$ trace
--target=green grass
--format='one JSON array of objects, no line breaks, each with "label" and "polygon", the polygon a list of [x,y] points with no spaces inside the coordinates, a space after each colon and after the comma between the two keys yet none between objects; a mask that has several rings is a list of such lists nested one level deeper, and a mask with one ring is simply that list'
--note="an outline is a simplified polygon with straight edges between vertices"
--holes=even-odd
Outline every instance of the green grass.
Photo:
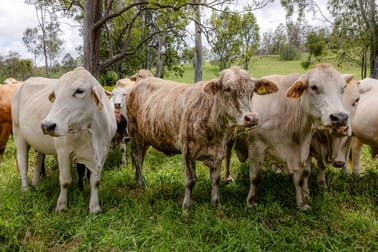
[{"label": "green grass", "polygon": [[340,170],[329,168],[327,175],[329,188],[325,190],[316,186],[316,168],[310,179],[311,201],[312,211],[304,213],[296,209],[294,191],[291,178],[268,169],[264,174],[262,182],[258,188],[259,204],[254,210],[246,210],[245,199],[248,191],[247,166],[239,163],[233,156],[232,163],[232,172],[236,182],[229,185],[221,183],[220,190],[222,209],[217,211],[210,203],[209,171],[199,163],[197,169],[198,180],[193,193],[193,207],[187,216],[182,214],[181,205],[184,190],[181,157],[177,155],[169,158],[153,149],[148,150],[145,162],[144,173],[148,188],[142,190],[137,188],[134,179],[134,172],[130,164],[120,170],[117,166],[120,162],[120,152],[116,149],[111,151],[105,165],[100,188],[100,200],[103,210],[102,214],[94,215],[88,214],[89,186],[87,182],[83,192],[78,189],[75,183],[70,187],[68,209],[62,213],[55,213],[54,209],[59,192],[57,167],[52,157],[48,161],[48,176],[36,187],[25,193],[21,191],[20,179],[14,164],[14,144],[11,138],[6,151],[5,160],[1,165],[0,189],[0,250],[5,251],[111,251],[266,251],[377,251],[378,247],[378,174],[375,168],[375,161],[364,158],[365,173],[361,178],[351,175],[343,175]]},{"label": "green grass", "polygon": [[[88,208],[90,190],[87,180],[84,191],[80,191],[74,181],[70,188],[68,196],[68,209],[60,214],[54,211],[59,191],[59,182],[57,164],[51,156],[47,161],[47,177],[36,187],[27,192],[21,192],[21,182],[15,163],[15,146],[12,137],[7,147],[3,163],[0,164],[0,251],[378,251],[378,174],[376,161],[371,159],[367,148],[364,148],[361,164],[364,169],[362,176],[344,175],[340,169],[331,168],[327,171],[328,189],[319,189],[316,184],[316,167],[311,175],[309,184],[311,192],[310,204],[313,209],[307,213],[299,211],[295,206],[294,188],[291,178],[269,169],[264,173],[262,181],[258,188],[259,204],[254,210],[245,209],[245,201],[248,191],[248,168],[233,156],[231,169],[235,182],[228,185],[221,183],[220,190],[222,209],[217,211],[210,203],[210,192],[209,171],[203,164],[197,163],[197,181],[193,193],[193,206],[188,215],[183,215],[181,208],[184,192],[183,168],[180,154],[169,158],[151,148],[146,155],[143,173],[148,186],[143,190],[137,188],[128,152],[128,166],[118,169],[120,162],[120,152],[117,148],[111,151],[105,164],[99,192],[100,202],[103,212],[96,215],[89,215]],[[266,74],[267,63],[256,70],[256,76]],[[216,76],[217,71],[206,65],[208,76]],[[294,63],[290,62],[293,68],[290,72],[299,72],[300,68],[294,69]],[[272,61],[271,65],[278,64]]]}]

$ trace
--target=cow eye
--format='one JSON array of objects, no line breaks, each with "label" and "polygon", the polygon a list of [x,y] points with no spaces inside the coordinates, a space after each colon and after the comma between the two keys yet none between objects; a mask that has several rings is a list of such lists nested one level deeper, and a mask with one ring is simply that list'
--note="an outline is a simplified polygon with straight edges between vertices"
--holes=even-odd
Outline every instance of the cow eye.
[{"label": "cow eye", "polygon": [[315,85],[311,85],[310,87],[312,91],[318,94],[319,94],[319,90],[317,86]]},{"label": "cow eye", "polygon": [[341,91],[342,95],[343,94],[345,90],[345,86],[344,86]]},{"label": "cow eye", "polygon": [[353,103],[352,105],[353,107],[356,106],[360,99],[361,98],[357,98]]},{"label": "cow eye", "polygon": [[85,90],[81,88],[77,88],[79,89],[76,89],[73,95],[74,96],[83,94]]}]

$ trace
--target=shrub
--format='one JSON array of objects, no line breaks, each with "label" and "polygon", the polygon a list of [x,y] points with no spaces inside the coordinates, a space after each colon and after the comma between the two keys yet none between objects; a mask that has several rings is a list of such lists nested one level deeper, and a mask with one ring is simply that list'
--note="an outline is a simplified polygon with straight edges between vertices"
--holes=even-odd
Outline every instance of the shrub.
[{"label": "shrub", "polygon": [[296,60],[300,58],[300,54],[299,50],[292,45],[288,44],[282,44],[280,48],[280,60]]}]

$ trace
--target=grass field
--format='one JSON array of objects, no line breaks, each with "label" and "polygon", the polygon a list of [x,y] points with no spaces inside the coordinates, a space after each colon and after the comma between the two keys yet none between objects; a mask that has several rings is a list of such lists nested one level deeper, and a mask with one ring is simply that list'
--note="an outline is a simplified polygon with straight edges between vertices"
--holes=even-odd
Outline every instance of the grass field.
[{"label": "grass field", "polygon": [[[36,187],[27,192],[21,192],[21,182],[15,164],[15,148],[13,140],[10,138],[3,161],[0,165],[0,251],[378,251],[378,173],[376,161],[371,159],[368,148],[364,148],[362,164],[364,171],[361,177],[342,174],[341,170],[330,167],[327,172],[328,189],[319,189],[316,184],[316,166],[310,178],[311,202],[312,211],[306,213],[299,211],[295,206],[294,187],[291,178],[268,168],[258,188],[259,204],[254,210],[245,209],[245,201],[249,187],[247,166],[238,162],[233,155],[231,168],[235,183],[227,185],[221,182],[220,191],[222,210],[217,210],[210,204],[210,195],[209,170],[200,163],[197,163],[197,181],[193,193],[193,206],[188,215],[183,215],[181,209],[184,192],[183,177],[183,169],[180,155],[167,157],[151,148],[146,155],[143,172],[147,185],[144,190],[138,189],[134,180],[134,171],[131,166],[130,158],[127,167],[118,168],[120,161],[120,152],[117,148],[110,152],[103,171],[99,194],[102,213],[95,215],[88,214],[88,205],[90,189],[87,180],[84,191],[80,191],[74,181],[69,190],[67,210],[59,214],[54,211],[59,191],[59,182],[57,165],[51,156],[47,161],[47,177]],[[256,70],[252,67],[251,73],[256,72],[256,77],[271,73],[264,72],[264,67],[279,65],[276,60],[263,58],[262,62],[256,61]],[[292,62],[284,62],[296,73],[302,70]],[[218,73],[213,69],[205,72],[212,79]],[[282,65],[280,70],[273,73],[284,73],[285,69]]]}]

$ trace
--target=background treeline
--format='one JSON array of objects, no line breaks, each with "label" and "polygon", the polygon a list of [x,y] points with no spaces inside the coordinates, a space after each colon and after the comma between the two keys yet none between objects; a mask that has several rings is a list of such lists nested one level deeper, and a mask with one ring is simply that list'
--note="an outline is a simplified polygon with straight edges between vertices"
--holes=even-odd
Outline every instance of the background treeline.
[{"label": "background treeline", "polygon": [[[360,79],[369,76],[378,78],[377,7],[373,0],[364,1],[350,0],[329,0],[327,6],[334,19],[329,21],[321,12],[316,0],[305,2],[298,0],[280,2],[287,12],[286,22],[278,25],[275,30],[260,34],[260,28],[253,12],[257,9],[266,8],[272,0],[249,1],[248,5],[237,9],[234,1],[227,0],[219,1],[186,0],[176,1],[169,0],[136,2],[127,0],[113,1],[104,0],[84,1],[48,0],[27,0],[26,2],[35,6],[39,26],[26,28],[23,34],[23,41],[29,52],[33,55],[33,59],[22,59],[16,51],[0,55],[0,81],[10,76],[21,79],[34,75],[57,76],[79,65],[83,65],[104,84],[113,84],[116,80],[134,74],[136,69],[144,68],[152,69],[157,77],[166,77],[170,75],[183,76],[184,64],[192,64],[194,68],[202,68],[202,62],[211,62],[220,70],[233,65],[239,65],[246,69],[250,69],[252,56],[261,55],[279,55],[281,60],[301,60],[302,67],[306,69],[313,64],[321,61],[329,54],[335,55],[337,64],[352,63],[360,66]],[[64,51],[60,23],[63,18],[80,26],[80,30],[84,43],[76,48],[78,57]],[[306,17],[310,13],[314,13],[325,22],[321,27],[315,27],[308,24]],[[199,75],[201,70],[194,73]]]}]

